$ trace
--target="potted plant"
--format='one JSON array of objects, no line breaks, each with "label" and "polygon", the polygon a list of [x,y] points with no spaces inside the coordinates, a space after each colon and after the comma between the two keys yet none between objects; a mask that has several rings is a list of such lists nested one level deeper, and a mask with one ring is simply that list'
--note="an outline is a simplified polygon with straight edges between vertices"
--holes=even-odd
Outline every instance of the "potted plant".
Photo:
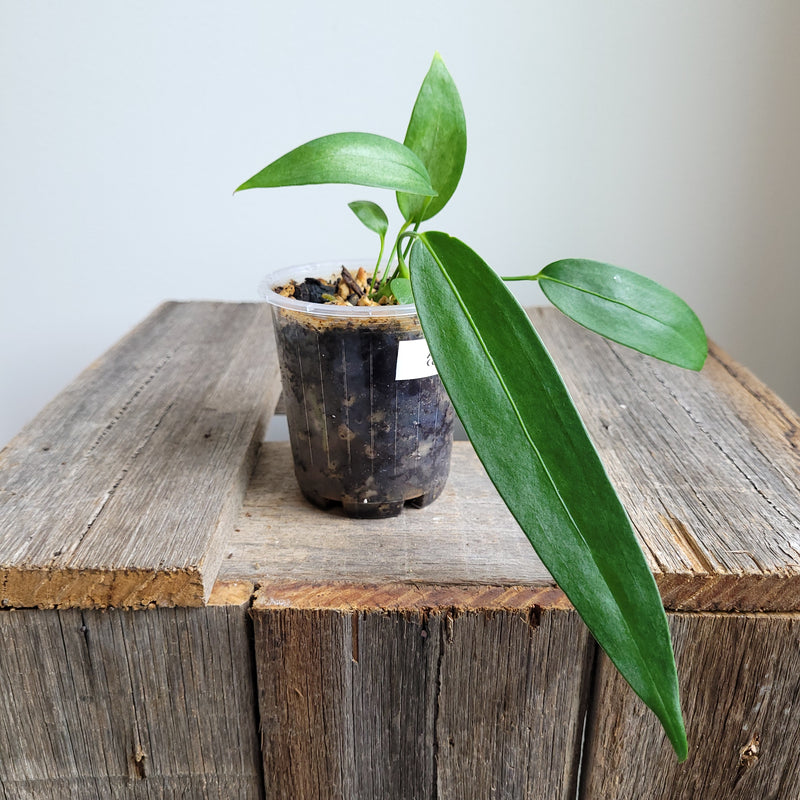
[{"label": "potted plant", "polygon": [[[347,516],[378,519],[399,514],[407,503],[421,508],[439,497],[449,474],[454,410],[428,351],[414,304],[378,303],[369,299],[372,274],[368,277],[362,262],[334,262],[281,270],[266,279],[263,292],[271,305],[296,479],[304,496],[322,509],[339,504]],[[338,272],[330,282],[324,278]]]},{"label": "potted plant", "polygon": [[[686,758],[688,748],[680,706],[674,658],[665,614],[658,590],[627,516],[550,357],[530,321],[500,277],[465,243],[443,232],[422,231],[420,226],[445,206],[459,182],[466,152],[465,120],[459,94],[440,56],[436,54],[420,89],[403,143],[368,133],[340,133],[312,140],[269,164],[237,189],[324,183],[348,183],[394,190],[403,220],[384,264],[382,259],[389,218],[375,202],[357,201],[350,206],[360,220],[380,237],[380,256],[359,301],[378,314],[381,308],[363,303],[413,305],[440,378],[487,473],[547,568],[625,679],[658,717],[680,761]],[[538,281],[549,301],[574,320],[609,339],[679,366],[699,371],[707,355],[707,339],[698,318],[680,298],[642,275],[593,261],[566,258],[524,278]]]}]

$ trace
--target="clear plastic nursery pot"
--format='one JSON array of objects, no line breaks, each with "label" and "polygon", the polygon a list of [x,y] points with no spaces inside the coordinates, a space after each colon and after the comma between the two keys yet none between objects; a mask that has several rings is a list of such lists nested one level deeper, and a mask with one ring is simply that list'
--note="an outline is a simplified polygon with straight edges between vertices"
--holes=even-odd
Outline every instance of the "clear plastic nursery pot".
[{"label": "clear plastic nursery pot", "polygon": [[449,475],[454,411],[430,357],[414,305],[350,307],[304,302],[281,296],[272,290],[294,280],[299,283],[308,277],[327,279],[345,266],[354,272],[364,263],[343,261],[308,265],[280,270],[264,280],[264,298],[271,304],[295,474],[302,493],[313,504],[324,509],[340,504],[345,514],[352,517],[379,518],[398,515],[406,504],[422,507],[439,497]]}]

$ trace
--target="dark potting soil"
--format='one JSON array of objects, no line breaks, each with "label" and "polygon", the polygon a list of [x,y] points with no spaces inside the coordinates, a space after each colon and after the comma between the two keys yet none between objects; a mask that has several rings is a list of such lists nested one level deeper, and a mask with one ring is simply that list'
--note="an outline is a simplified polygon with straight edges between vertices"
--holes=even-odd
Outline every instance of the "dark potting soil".
[{"label": "dark potting soil", "polygon": [[348,516],[382,518],[399,514],[406,502],[420,507],[433,501],[442,491],[449,473],[454,411],[438,375],[397,381],[396,370],[399,341],[422,338],[420,328],[406,319],[329,320],[309,322],[300,315],[276,309],[276,326],[289,429],[297,479],[303,494],[314,504],[324,508],[339,502]]}]

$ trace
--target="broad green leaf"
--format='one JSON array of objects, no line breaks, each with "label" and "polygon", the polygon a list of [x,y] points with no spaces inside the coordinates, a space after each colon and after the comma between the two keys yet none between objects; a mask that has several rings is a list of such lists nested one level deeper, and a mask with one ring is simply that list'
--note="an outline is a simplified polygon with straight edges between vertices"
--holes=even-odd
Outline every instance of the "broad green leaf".
[{"label": "broad green leaf", "polygon": [[695,370],[702,369],[708,351],[706,334],[697,316],[681,298],[654,281],[636,273],[607,264],[583,259],[565,259],[550,264],[539,273],[540,286],[548,299],[565,314],[587,328],[621,344],[673,364]]},{"label": "broad green leaf", "polygon": [[392,293],[400,304],[409,304],[414,302],[414,297],[410,280],[409,279],[400,277],[392,280],[390,285]]},{"label": "broad green leaf", "polygon": [[478,455],[499,492],[540,557],[624,678],[659,718],[680,760],[687,756],[687,744],[680,707],[676,671],[666,617],[656,585],[626,515],[553,362],[526,315],[498,276],[465,244],[440,232],[420,233],[410,255],[411,280],[420,321],[440,375]]},{"label": "broad green leaf", "polygon": [[369,201],[353,201],[347,205],[355,214],[358,218],[367,228],[376,233],[383,239],[388,229],[388,220],[387,216],[380,206],[373,202]]},{"label": "broad green leaf", "polygon": [[431,178],[432,185],[438,194],[428,203],[425,197],[398,193],[397,199],[400,210],[406,220],[421,221],[431,218],[443,208],[456,189],[463,169],[466,153],[466,126],[463,108],[458,91],[440,55],[436,53],[418,94],[404,141],[405,145],[415,152],[425,165]]},{"label": "broad green leaf", "polygon": [[430,196],[435,194],[425,167],[415,153],[397,141],[370,133],[338,133],[312,140],[291,151],[270,164],[238,187],[237,191],[248,189],[311,184],[340,183],[382,188]]}]

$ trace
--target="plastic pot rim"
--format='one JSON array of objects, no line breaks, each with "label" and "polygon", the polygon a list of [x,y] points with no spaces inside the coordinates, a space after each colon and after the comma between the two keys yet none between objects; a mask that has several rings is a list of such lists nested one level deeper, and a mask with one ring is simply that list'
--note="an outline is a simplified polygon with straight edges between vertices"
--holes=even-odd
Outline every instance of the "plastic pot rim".
[{"label": "plastic pot rim", "polygon": [[306,302],[282,296],[274,291],[274,287],[284,285],[292,279],[299,282],[309,277],[325,279],[339,271],[343,266],[351,271],[370,263],[369,259],[347,259],[309,263],[282,268],[267,275],[260,284],[259,295],[271,305],[320,318],[350,318],[361,319],[384,318],[403,318],[416,316],[417,312],[414,304],[374,306],[340,306]]}]

